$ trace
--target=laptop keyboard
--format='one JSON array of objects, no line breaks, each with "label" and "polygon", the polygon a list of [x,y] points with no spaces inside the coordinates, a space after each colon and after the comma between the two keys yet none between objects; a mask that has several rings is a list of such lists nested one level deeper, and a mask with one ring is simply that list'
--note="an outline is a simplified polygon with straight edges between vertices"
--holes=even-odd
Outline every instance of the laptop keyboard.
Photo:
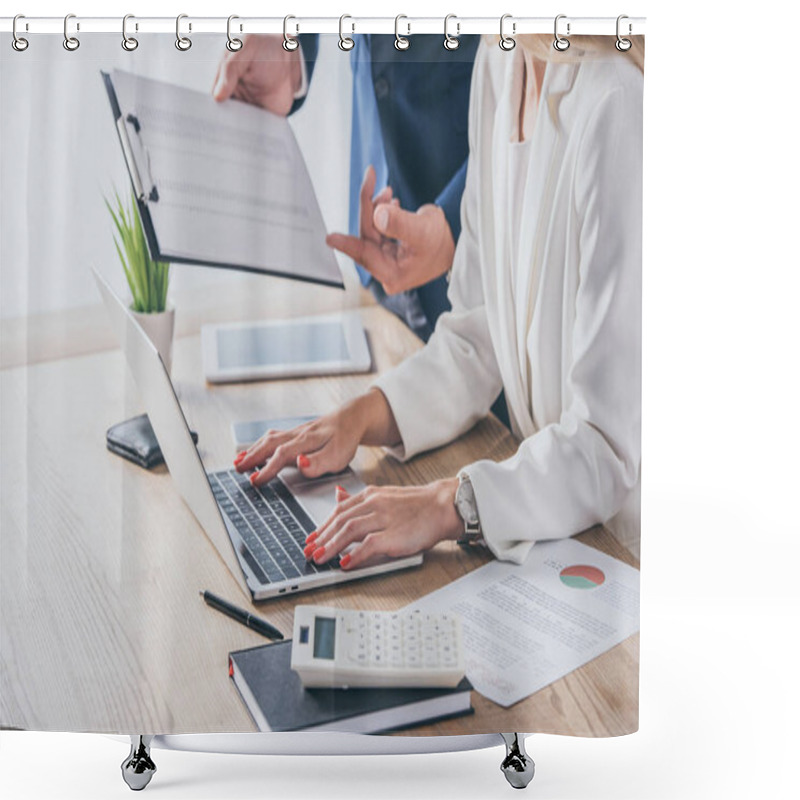
[{"label": "laptop keyboard", "polygon": [[256,488],[250,484],[248,475],[238,473],[232,469],[209,474],[209,481],[217,502],[246,544],[242,554],[259,581],[265,584],[278,582],[331,570],[336,565],[335,561],[320,565],[307,561],[303,553],[306,537],[317,527],[283,483],[277,479]]}]

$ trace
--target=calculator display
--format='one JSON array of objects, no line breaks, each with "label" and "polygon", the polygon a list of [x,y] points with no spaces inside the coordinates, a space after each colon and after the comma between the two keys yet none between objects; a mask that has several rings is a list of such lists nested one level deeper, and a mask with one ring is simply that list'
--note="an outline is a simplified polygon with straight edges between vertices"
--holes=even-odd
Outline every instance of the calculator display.
[{"label": "calculator display", "polygon": [[330,659],[334,659],[335,643],[335,618],[315,616],[313,654],[314,658]]}]

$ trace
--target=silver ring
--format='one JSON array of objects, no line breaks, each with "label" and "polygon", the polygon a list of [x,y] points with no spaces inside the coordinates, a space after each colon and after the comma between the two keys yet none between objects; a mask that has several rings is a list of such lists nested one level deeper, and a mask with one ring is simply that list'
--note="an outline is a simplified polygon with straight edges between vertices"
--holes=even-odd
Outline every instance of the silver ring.
[{"label": "silver ring", "polygon": [[410,35],[410,24],[407,23],[407,36],[401,36],[399,32],[399,23],[401,19],[407,19],[406,15],[402,14],[395,17],[395,39],[394,46],[399,51],[406,51],[410,46],[410,40],[406,37]]},{"label": "silver ring", "polygon": [[513,50],[516,44],[516,40],[512,37],[516,34],[516,23],[512,21],[512,36],[505,35],[504,28],[505,20],[512,18],[512,14],[503,14],[500,20],[500,36],[499,47],[506,52]]},{"label": "silver ring", "polygon": [[[620,24],[623,19],[630,19],[625,15],[621,15],[617,17],[616,26],[616,36],[617,40],[615,46],[619,52],[627,52],[632,46],[631,40],[626,38],[622,38],[620,31]],[[631,26],[629,23],[629,34],[631,30]]]},{"label": "silver ring", "polygon": [[[64,19],[64,36],[63,47],[70,52],[74,52],[80,45],[79,38],[69,35],[68,26],[69,20],[75,18],[76,14],[67,14]],[[79,24],[76,22],[76,30],[79,30]]]},{"label": "silver ring", "polygon": [[[18,35],[17,30],[17,24],[19,19],[24,19],[25,15],[19,14],[14,16],[12,26],[12,46],[15,51],[22,52],[28,48],[29,44],[27,39]],[[27,30],[27,23],[26,28]]]},{"label": "silver ring", "polygon": [[227,37],[226,48],[231,52],[238,52],[243,46],[243,42],[241,38],[231,36],[231,25],[232,21],[240,18],[236,15],[229,15],[227,22]]},{"label": "silver ring", "polygon": [[[354,40],[350,37],[345,37],[343,31],[343,27],[345,19],[352,19],[351,15],[345,14],[340,17],[339,24],[339,40],[338,45],[341,50],[346,52],[352,50],[355,44]],[[351,31],[354,31],[354,25],[351,25]]]},{"label": "silver ring", "polygon": [[284,39],[283,43],[283,47],[286,51],[291,52],[295,51],[298,47],[299,43],[297,39],[288,35],[288,24],[289,20],[293,20],[297,18],[291,15],[287,15],[284,19],[283,32]]},{"label": "silver ring", "polygon": [[[558,27],[559,20],[568,18],[564,14],[560,14],[555,17],[554,26],[554,39],[553,46],[557,51],[562,52],[566,51],[570,45],[569,39],[559,36]],[[570,24],[568,21],[567,26],[567,37],[570,33]]]},{"label": "silver ring", "polygon": [[460,34],[460,22],[456,21],[456,36],[451,36],[448,31],[448,24],[451,19],[457,19],[457,15],[453,14],[449,14],[445,17],[444,24],[444,36],[443,47],[449,51],[457,50],[460,45],[458,37]]},{"label": "silver ring", "polygon": [[[176,19],[176,38],[175,45],[178,50],[184,52],[190,49],[192,45],[192,42],[190,38],[186,36],[182,36],[180,29],[180,23],[182,19],[188,18],[188,14],[179,14]],[[189,30],[191,33],[191,22],[189,25]]]},{"label": "silver ring", "polygon": [[[122,40],[121,45],[123,49],[129,52],[136,50],[139,44],[138,40],[134,37],[128,36],[127,31],[127,23],[129,19],[133,19],[135,15],[127,14],[123,17],[122,26]],[[136,29],[138,30],[138,25],[136,25]]]}]

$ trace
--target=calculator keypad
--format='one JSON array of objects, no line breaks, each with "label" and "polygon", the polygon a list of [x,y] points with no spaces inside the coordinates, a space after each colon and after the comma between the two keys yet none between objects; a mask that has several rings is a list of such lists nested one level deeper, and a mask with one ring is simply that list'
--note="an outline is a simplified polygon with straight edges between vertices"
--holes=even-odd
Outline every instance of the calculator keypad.
[{"label": "calculator keypad", "polygon": [[343,650],[350,662],[359,667],[378,669],[382,668],[420,670],[430,671],[440,669],[451,670],[458,666],[460,630],[457,619],[446,614],[432,615],[418,611],[402,612],[367,612],[361,611],[345,616],[343,630]]}]

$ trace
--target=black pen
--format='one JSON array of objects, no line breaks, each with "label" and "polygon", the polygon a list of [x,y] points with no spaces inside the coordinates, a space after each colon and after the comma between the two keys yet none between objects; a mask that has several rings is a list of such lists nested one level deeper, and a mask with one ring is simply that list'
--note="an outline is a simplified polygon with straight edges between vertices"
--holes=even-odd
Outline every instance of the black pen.
[{"label": "black pen", "polygon": [[208,591],[200,591],[200,594],[208,605],[214,608],[251,629],[272,640],[283,640],[283,634],[276,628],[264,620],[254,616],[247,611],[231,604]]}]

